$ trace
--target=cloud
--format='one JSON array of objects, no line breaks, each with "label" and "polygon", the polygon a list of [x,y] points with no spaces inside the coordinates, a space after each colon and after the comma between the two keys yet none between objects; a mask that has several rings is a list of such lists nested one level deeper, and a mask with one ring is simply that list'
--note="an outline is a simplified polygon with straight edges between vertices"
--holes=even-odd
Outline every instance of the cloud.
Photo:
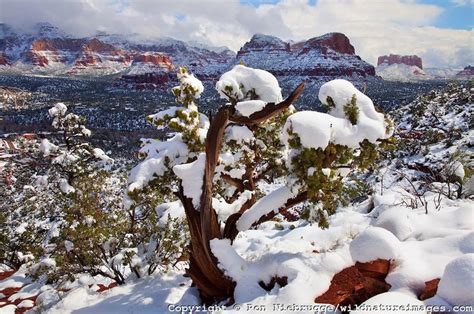
[{"label": "cloud", "polygon": [[474,0],[450,0],[451,3],[457,6],[465,6],[467,5],[474,6]]},{"label": "cloud", "polygon": [[[314,5],[305,0],[283,0],[277,3],[268,3],[255,6],[243,4],[237,0],[46,0],[39,1],[28,0],[0,0],[0,8],[3,13],[0,17],[4,22],[18,26],[27,26],[39,21],[47,21],[75,35],[82,36],[93,34],[97,29],[113,33],[137,33],[146,38],[171,37],[183,40],[196,41],[217,46],[227,46],[236,51],[255,33],[271,34],[286,40],[302,40],[335,31],[345,33],[351,40],[358,54],[367,61],[375,63],[378,56],[391,53],[406,54],[416,54],[422,57],[426,66],[455,66],[459,67],[474,63],[473,30],[459,30],[438,28],[432,26],[443,10],[442,6],[418,3],[414,0],[318,0]],[[453,0],[457,5],[474,0]]]}]

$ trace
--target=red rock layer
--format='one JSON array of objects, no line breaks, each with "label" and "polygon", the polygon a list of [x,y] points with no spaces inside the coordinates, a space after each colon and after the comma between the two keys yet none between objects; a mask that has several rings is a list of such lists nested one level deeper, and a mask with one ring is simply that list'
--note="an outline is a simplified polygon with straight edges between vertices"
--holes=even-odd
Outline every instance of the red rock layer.
[{"label": "red rock layer", "polygon": [[336,274],[331,281],[331,285],[326,292],[315,299],[315,303],[322,303],[336,305],[350,306],[359,305],[371,297],[389,290],[390,286],[385,280],[390,268],[390,262],[386,260],[378,260],[368,263],[356,263],[356,265],[349,267]]},{"label": "red rock layer", "polygon": [[380,56],[378,59],[377,65],[380,65],[385,63],[389,65],[396,64],[404,64],[412,66],[416,66],[420,68],[421,69],[423,69],[422,63],[422,59],[419,57],[415,55],[405,56],[391,54],[387,56]]}]

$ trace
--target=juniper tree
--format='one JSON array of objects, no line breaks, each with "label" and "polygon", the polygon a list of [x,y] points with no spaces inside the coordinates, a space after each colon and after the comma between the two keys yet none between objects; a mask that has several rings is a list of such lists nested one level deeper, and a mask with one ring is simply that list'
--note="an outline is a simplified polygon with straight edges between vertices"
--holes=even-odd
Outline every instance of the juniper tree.
[{"label": "juniper tree", "polygon": [[[190,231],[190,244],[188,248],[190,263],[188,273],[198,288],[204,302],[210,303],[231,297],[235,283],[221,271],[210,247],[210,240],[226,238],[233,240],[238,233],[269,219],[279,213],[300,203],[309,201],[318,206],[318,212],[331,214],[338,203],[337,197],[343,186],[343,178],[350,170],[359,166],[364,167],[375,156],[374,149],[380,139],[388,137],[392,134],[383,115],[376,112],[370,99],[354,88],[349,82],[341,81],[327,85],[320,99],[331,108],[330,115],[310,112],[295,113],[292,105],[304,89],[302,83],[284,101],[276,79],[268,72],[237,65],[230,71],[224,74],[216,85],[217,91],[229,102],[219,108],[209,124],[207,117],[199,113],[195,102],[202,92],[202,85],[190,74],[183,70],[179,71],[180,86],[172,90],[184,107],[169,109],[148,118],[161,126],[166,126],[175,133],[169,139],[162,141],[149,141],[146,146],[147,158],[133,170],[130,177],[129,193],[142,189],[151,184],[157,184],[156,190],[169,189],[178,197],[184,210]],[[272,181],[277,175],[287,181],[284,186],[261,198],[258,192],[258,181],[264,179]],[[339,137],[331,138],[333,125],[339,132]],[[317,140],[323,139],[323,143],[312,143],[307,137]],[[342,96],[333,91],[342,89]],[[313,122],[303,120],[314,117]],[[325,99],[331,99],[329,105]]]}]

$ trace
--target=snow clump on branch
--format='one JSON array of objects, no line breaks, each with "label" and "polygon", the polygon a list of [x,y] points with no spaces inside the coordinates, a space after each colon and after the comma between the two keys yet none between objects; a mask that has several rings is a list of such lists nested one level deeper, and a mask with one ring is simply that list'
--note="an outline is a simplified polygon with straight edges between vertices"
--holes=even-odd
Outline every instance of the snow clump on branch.
[{"label": "snow clump on branch", "polygon": [[232,98],[236,101],[253,100],[257,99],[267,103],[271,102],[276,103],[281,102],[283,98],[281,93],[281,89],[276,78],[270,73],[264,70],[249,68],[243,65],[237,65],[230,71],[224,73],[216,84],[216,88],[221,96],[221,98]]},{"label": "snow clump on branch", "polygon": [[377,140],[387,138],[392,135],[393,131],[383,114],[376,111],[370,98],[359,91],[349,81],[337,79],[324,84],[321,88],[319,94],[319,98],[322,103],[328,106],[330,110],[328,114],[318,112],[306,111],[299,112],[289,117],[285,125],[282,135],[282,139],[285,143],[289,142],[291,135],[297,135],[299,138],[303,147],[310,148],[320,148],[325,149],[330,143],[343,145],[353,148],[359,147],[359,144],[366,139],[372,143],[376,143]]}]

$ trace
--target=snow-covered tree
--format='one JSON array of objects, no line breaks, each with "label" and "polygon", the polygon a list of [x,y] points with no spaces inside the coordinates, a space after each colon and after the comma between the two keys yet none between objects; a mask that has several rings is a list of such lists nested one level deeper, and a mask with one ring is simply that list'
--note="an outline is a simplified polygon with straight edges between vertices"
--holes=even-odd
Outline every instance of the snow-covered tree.
[{"label": "snow-covered tree", "polygon": [[[202,85],[194,76],[181,69],[178,75],[180,86],[174,88],[173,92],[182,107],[174,107],[149,117],[160,127],[167,127],[173,135],[165,141],[147,140],[142,150],[147,158],[132,171],[129,180],[129,195],[155,183],[159,191],[166,189],[173,192],[179,199],[186,215],[191,239],[189,248],[190,264],[188,272],[199,289],[204,302],[211,303],[231,296],[235,284],[218,267],[210,245],[211,239],[234,238],[238,233],[271,218],[280,212],[303,202],[311,202],[320,217],[333,213],[338,203],[338,196],[344,184],[342,179],[354,168],[365,167],[375,158],[378,141],[392,136],[391,122],[375,110],[372,101],[347,81],[337,80],[324,84],[320,90],[319,99],[330,107],[329,114],[314,112],[294,112],[293,103],[304,89],[302,83],[284,101],[276,78],[268,72],[238,65],[222,76],[215,86],[222,97],[228,100],[210,120],[199,112],[195,101],[203,91]],[[283,177],[287,184],[259,199],[257,182],[262,179],[271,180],[278,176]]]}]

